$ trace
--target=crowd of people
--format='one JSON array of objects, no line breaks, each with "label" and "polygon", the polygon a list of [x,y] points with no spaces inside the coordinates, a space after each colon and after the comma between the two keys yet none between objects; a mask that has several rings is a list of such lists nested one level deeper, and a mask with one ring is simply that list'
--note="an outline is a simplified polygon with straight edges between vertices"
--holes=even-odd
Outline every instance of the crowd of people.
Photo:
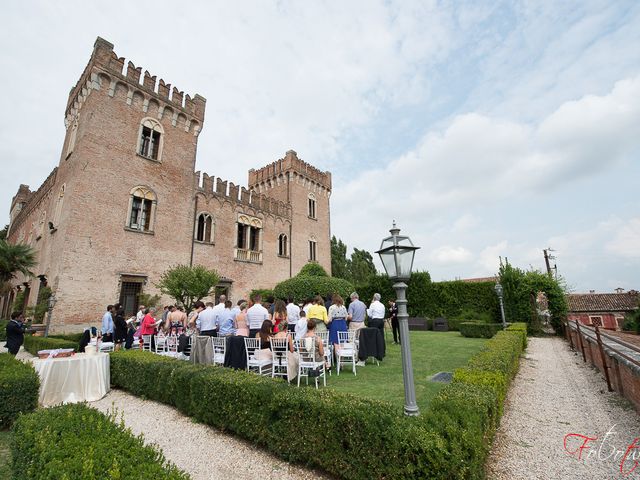
[{"label": "crowd of people", "polygon": [[[183,307],[173,305],[165,306],[161,314],[156,308],[140,305],[137,314],[127,320],[121,305],[108,305],[102,319],[101,332],[103,342],[113,342],[116,349],[132,347],[135,338],[143,339],[143,335],[199,335],[216,337],[243,336],[261,339],[262,345],[269,345],[271,337],[286,336],[287,332],[291,332],[290,338],[299,339],[329,331],[329,342],[333,345],[338,345],[338,332],[357,331],[364,327],[367,319],[369,327],[379,328],[384,333],[385,307],[382,303],[380,294],[375,293],[368,308],[359,298],[359,294],[353,291],[347,308],[343,298],[336,294],[311,298],[297,305],[291,297],[286,300],[269,298],[264,304],[261,295],[256,294],[249,300],[241,299],[234,304],[224,295],[220,295],[218,303],[196,301],[187,315]],[[394,344],[400,341],[397,319],[397,308],[394,301],[389,301],[388,307],[393,329]]]}]

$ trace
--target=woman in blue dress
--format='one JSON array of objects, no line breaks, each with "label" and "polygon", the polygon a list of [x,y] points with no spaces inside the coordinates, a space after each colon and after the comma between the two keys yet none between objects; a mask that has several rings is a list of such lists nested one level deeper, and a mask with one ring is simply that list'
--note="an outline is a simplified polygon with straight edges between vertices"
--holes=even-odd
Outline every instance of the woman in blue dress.
[{"label": "woman in blue dress", "polygon": [[347,332],[347,323],[346,325],[347,310],[344,305],[344,301],[341,296],[337,294],[333,296],[333,303],[330,307],[328,312],[329,328],[329,341],[331,345],[339,345],[338,336],[338,331]]}]

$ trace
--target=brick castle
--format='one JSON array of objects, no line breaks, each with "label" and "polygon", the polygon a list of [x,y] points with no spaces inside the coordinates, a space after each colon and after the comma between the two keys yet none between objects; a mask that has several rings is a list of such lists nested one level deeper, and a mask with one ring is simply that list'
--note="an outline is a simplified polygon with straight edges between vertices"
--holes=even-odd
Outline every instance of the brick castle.
[{"label": "brick castle", "polygon": [[[35,305],[39,288],[47,284],[55,295],[50,332],[72,332],[97,323],[108,304],[120,301],[129,315],[137,309],[139,293],[159,294],[155,284],[163,272],[176,264],[201,265],[216,269],[222,278],[217,291],[226,291],[233,300],[245,297],[254,288],[271,288],[281,281],[297,274],[305,263],[315,260],[330,272],[330,213],[331,173],[321,171],[298,158],[295,151],[287,151],[284,157],[262,168],[249,170],[247,188],[195,170],[198,136],[204,125],[206,99],[197,94],[192,97],[143,70],[115,54],[111,43],[98,37],[88,64],[69,96],[65,113],[66,133],[59,164],[35,192],[22,184],[11,203],[8,239],[11,243],[27,243],[37,252],[36,278],[16,278],[13,288],[0,302],[1,313],[6,317],[17,292],[23,291],[29,306]],[[167,305],[173,301],[165,297],[161,301]]]}]

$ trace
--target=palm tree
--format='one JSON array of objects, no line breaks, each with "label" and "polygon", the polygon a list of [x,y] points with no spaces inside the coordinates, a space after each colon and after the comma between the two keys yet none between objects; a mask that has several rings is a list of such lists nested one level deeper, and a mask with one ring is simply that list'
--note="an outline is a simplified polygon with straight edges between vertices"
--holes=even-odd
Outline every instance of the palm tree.
[{"label": "palm tree", "polygon": [[23,244],[9,244],[5,239],[0,239],[0,283],[9,281],[14,278],[16,273],[19,272],[26,276],[33,276],[33,273],[29,270],[37,264],[36,257],[36,253],[30,246]]}]

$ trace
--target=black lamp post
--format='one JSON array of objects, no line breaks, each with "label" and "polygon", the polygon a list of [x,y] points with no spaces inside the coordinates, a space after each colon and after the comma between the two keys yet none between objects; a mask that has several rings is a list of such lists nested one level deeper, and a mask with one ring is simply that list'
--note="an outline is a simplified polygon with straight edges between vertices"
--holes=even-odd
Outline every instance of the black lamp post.
[{"label": "black lamp post", "polygon": [[410,279],[415,252],[420,247],[415,247],[408,236],[399,236],[400,229],[396,225],[394,220],[390,236],[382,240],[381,247],[376,253],[378,253],[388,276],[395,282],[393,286],[397,296],[396,302],[398,307],[398,319],[400,331],[405,399],[404,414],[410,416],[419,416],[419,409],[416,402],[416,397],[409,337],[406,292],[407,286],[404,282]]},{"label": "black lamp post", "polygon": [[497,282],[494,288],[499,299],[503,328],[504,330],[507,327],[503,303],[503,288],[501,284]]}]

